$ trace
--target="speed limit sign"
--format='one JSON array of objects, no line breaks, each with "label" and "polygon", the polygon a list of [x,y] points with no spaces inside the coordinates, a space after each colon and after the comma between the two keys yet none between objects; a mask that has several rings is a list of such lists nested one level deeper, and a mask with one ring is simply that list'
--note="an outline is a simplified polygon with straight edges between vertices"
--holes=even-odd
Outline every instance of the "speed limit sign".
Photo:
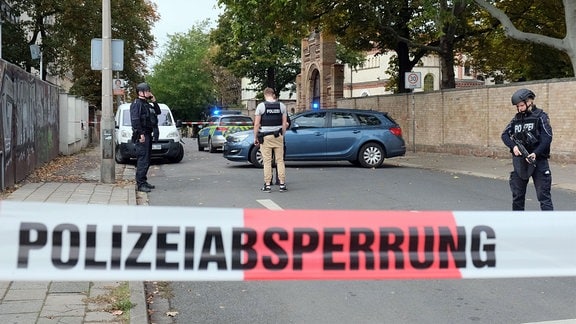
[{"label": "speed limit sign", "polygon": [[406,72],[405,75],[405,88],[408,89],[412,89],[421,88],[421,72]]}]

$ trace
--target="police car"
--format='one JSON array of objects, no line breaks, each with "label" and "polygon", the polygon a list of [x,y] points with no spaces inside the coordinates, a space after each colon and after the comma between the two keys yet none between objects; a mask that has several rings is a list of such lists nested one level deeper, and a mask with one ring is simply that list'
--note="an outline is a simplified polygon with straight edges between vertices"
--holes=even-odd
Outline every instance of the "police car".
[{"label": "police car", "polygon": [[204,125],[202,129],[198,133],[198,150],[203,152],[205,148],[208,148],[211,153],[215,152],[219,149],[222,149],[228,135],[230,135],[236,132],[249,130],[253,129],[254,124],[252,118],[248,116],[238,115],[234,114],[232,115],[226,114],[224,115],[211,117]]}]

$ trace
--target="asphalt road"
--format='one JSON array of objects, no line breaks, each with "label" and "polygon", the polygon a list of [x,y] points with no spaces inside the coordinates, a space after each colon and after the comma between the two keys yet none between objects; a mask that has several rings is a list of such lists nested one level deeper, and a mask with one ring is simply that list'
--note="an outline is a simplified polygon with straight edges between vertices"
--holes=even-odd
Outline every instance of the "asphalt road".
[{"label": "asphalt road", "polygon": [[[168,290],[174,295],[164,303],[157,303],[154,323],[468,323],[521,323],[576,319],[576,278],[529,278],[531,279],[372,281],[204,282],[170,282]],[[183,163],[154,165],[150,171],[150,179],[157,187],[148,198],[151,206],[188,206],[211,207],[264,208],[277,206],[284,209],[413,210],[478,210],[493,211],[510,209],[510,192],[506,181],[387,165],[375,170],[357,168],[346,162],[328,163],[289,163],[287,170],[288,192],[263,193],[259,189],[262,184],[262,171],[245,164],[227,161],[218,153],[198,152],[193,139],[186,139],[186,153]],[[572,210],[576,195],[572,192],[559,190],[552,192],[556,210]],[[527,202],[527,209],[538,210],[538,202],[531,200]],[[166,316],[166,311],[172,311],[177,316]]]}]

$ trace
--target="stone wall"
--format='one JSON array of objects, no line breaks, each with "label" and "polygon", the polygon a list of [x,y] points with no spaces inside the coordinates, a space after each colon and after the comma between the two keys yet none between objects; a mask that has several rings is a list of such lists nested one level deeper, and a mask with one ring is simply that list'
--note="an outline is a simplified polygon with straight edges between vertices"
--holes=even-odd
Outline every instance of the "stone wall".
[{"label": "stone wall", "polygon": [[500,139],[501,133],[513,116],[516,110],[509,99],[515,90],[522,88],[528,88],[535,92],[536,96],[535,104],[549,114],[554,134],[552,145],[552,159],[561,162],[576,162],[576,90],[576,79],[571,78],[509,84],[477,88],[453,89],[432,92],[339,99],[337,105],[344,108],[369,109],[388,112],[402,127],[403,135],[409,151],[422,151],[441,152],[467,155],[497,157],[509,157],[509,152]]}]

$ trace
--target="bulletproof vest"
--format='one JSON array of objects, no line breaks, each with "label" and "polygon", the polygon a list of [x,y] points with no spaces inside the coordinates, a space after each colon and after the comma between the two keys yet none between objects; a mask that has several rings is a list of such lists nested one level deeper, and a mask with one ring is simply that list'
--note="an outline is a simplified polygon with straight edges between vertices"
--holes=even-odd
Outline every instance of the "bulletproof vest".
[{"label": "bulletproof vest", "polygon": [[140,100],[140,121],[143,128],[147,129],[151,129],[153,125],[152,124],[150,115],[152,115],[151,111],[150,106],[146,101]]},{"label": "bulletproof vest", "polygon": [[530,152],[536,147],[539,141],[539,137],[540,133],[539,129],[540,127],[540,114],[542,110],[535,107],[531,112],[521,113],[517,113],[514,118],[512,122],[512,128],[515,135],[519,140],[521,140],[528,150]]},{"label": "bulletproof vest", "polygon": [[265,102],[265,112],[261,116],[261,126],[282,126],[282,114],[279,102]]}]

